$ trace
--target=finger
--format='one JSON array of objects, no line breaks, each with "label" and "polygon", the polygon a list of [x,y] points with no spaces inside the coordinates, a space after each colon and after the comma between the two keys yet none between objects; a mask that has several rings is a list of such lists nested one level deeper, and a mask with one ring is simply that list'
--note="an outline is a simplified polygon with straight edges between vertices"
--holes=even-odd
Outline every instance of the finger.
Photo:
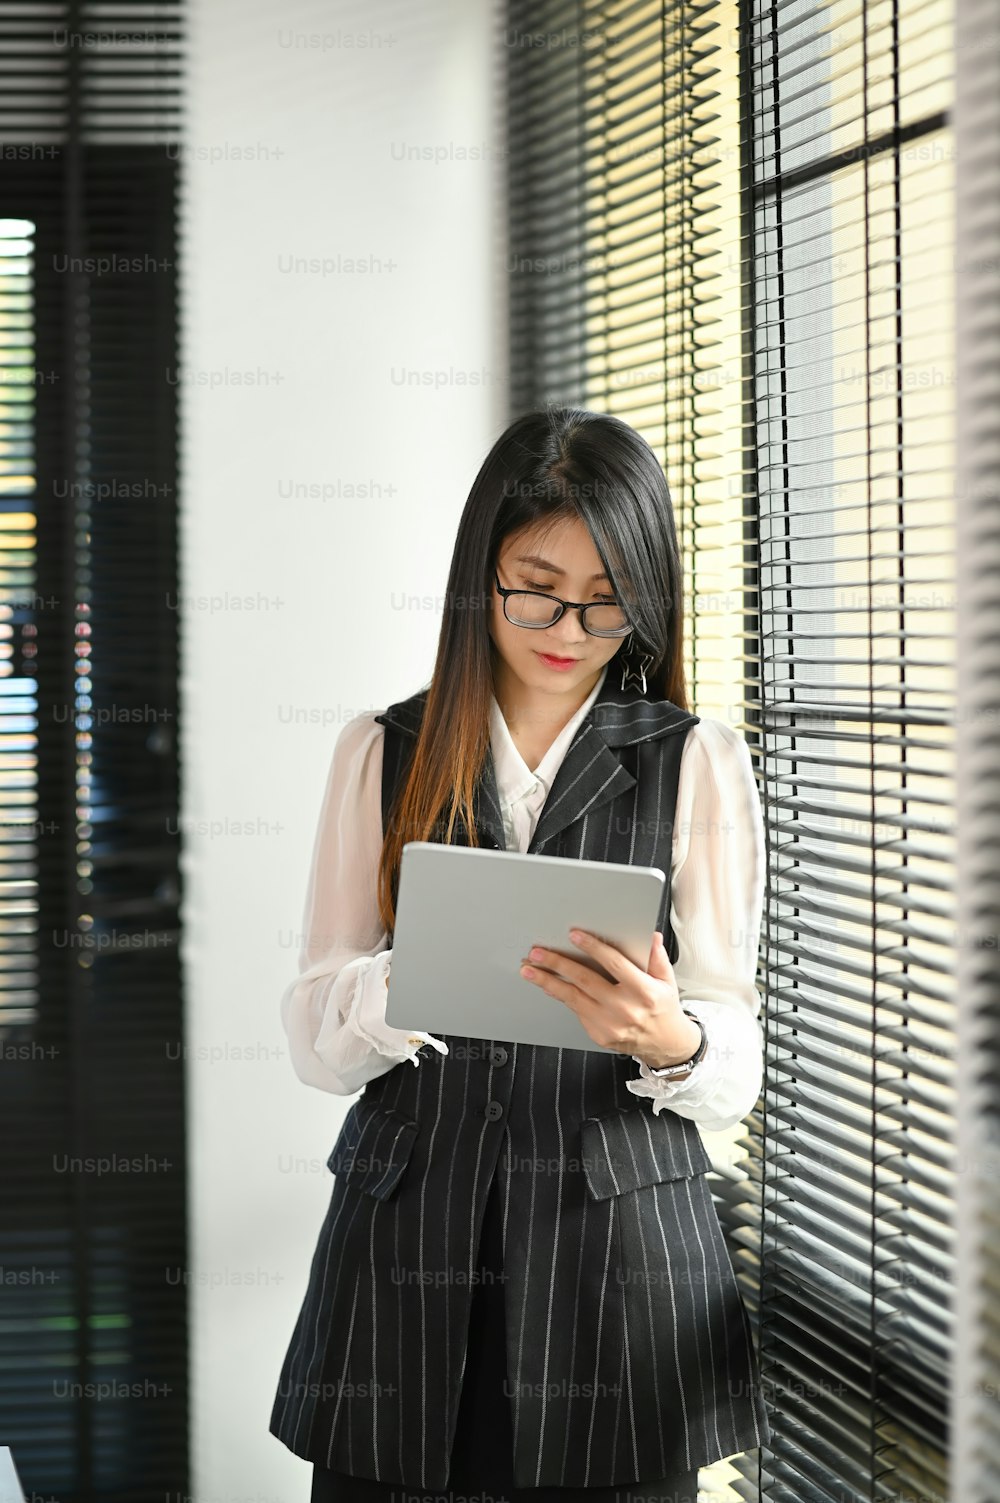
[{"label": "finger", "polygon": [[531,962],[536,974],[531,977],[523,978],[531,981],[548,995],[567,1004],[576,1011],[588,1003],[594,1003],[594,998],[584,995],[576,985],[547,970],[542,970],[536,962]]},{"label": "finger", "polygon": [[536,960],[528,956],[525,963],[539,971],[553,974],[559,979],[573,986],[580,992],[597,1001],[608,1000],[617,989],[617,983],[604,978],[592,968],[559,952],[542,947],[533,947],[541,950],[540,959]]},{"label": "finger", "polygon": [[603,966],[617,980],[634,980],[645,973],[637,966],[618,948],[600,939],[588,931],[570,930],[570,939]]}]

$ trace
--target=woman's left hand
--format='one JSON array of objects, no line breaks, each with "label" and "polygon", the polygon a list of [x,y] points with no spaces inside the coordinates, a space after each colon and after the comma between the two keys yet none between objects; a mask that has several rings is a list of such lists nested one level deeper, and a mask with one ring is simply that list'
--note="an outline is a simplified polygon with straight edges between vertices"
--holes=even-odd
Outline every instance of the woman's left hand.
[{"label": "woman's left hand", "polygon": [[683,1012],[673,970],[659,931],[654,934],[647,973],[643,971],[618,949],[588,931],[570,930],[570,939],[615,979],[608,981],[588,965],[546,948],[534,947],[519,974],[574,1010],[588,1034],[600,1046],[644,1060],[652,1069],[691,1058],[702,1039],[698,1025]]}]

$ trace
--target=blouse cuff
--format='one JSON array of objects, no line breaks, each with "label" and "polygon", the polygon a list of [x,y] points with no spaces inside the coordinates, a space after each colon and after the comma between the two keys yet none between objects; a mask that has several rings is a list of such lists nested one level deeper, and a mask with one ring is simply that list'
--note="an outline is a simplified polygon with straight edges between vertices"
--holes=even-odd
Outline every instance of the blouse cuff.
[{"label": "blouse cuff", "polygon": [[346,1022],[353,1031],[381,1054],[397,1061],[409,1059],[415,1067],[419,1064],[419,1049],[428,1042],[442,1054],[448,1054],[448,1045],[428,1033],[417,1030],[392,1027],[386,1021],[387,990],[392,951],[388,949],[373,956],[360,957],[344,966],[337,978],[338,985],[342,976],[351,975],[356,977]]},{"label": "blouse cuff", "polygon": [[688,1075],[678,1080],[655,1077],[645,1063],[639,1060],[639,1077],[625,1082],[633,1095],[649,1098],[655,1115],[668,1108],[694,1120],[707,1130],[722,1130],[742,1121],[752,1109],[760,1094],[763,1066],[760,1031],[757,1020],[744,1005],[685,998],[684,1006],[697,1016],[705,1028],[708,1041],[707,1053]]},{"label": "blouse cuff", "polygon": [[716,1030],[699,1011],[698,1004],[685,999],[684,1005],[699,1018],[705,1028],[708,1048],[702,1058],[687,1075],[674,1079],[656,1076],[647,1064],[636,1056],[631,1056],[639,1066],[639,1077],[626,1082],[628,1089],[635,1095],[650,1097],[654,1115],[675,1103],[682,1103],[690,1108],[703,1107],[710,1101],[719,1081],[720,1052],[713,1047]]}]

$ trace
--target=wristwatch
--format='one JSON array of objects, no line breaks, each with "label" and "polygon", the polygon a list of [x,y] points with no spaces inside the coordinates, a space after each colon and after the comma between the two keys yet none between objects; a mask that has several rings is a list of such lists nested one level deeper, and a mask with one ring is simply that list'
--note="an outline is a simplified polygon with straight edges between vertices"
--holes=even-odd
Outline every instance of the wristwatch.
[{"label": "wristwatch", "polygon": [[652,1075],[658,1078],[668,1079],[674,1076],[685,1075],[702,1059],[707,1051],[707,1037],[705,1028],[700,1018],[686,1009],[682,1009],[686,1015],[697,1023],[701,1033],[701,1041],[692,1057],[687,1061],[679,1062],[660,1068],[647,1067]]}]

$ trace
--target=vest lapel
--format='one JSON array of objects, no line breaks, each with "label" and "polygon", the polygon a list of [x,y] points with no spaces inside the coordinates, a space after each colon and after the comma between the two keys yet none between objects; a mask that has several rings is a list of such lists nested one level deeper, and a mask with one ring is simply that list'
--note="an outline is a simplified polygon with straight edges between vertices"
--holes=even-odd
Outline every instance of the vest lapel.
[{"label": "vest lapel", "polygon": [[634,787],[636,781],[592,724],[588,715],[581,723],[558,768],[527,850],[532,854],[538,845],[551,839],[579,818]]},{"label": "vest lapel", "polygon": [[[575,821],[632,788],[636,780],[616,754],[616,749],[649,739],[685,731],[699,719],[666,700],[648,701],[633,687],[624,690],[617,686],[618,676],[612,664],[597,699],[578,727],[558,769],[527,851],[532,854],[540,843],[549,841]],[[473,812],[479,832],[487,831],[498,849],[506,848],[492,749],[488,747],[484,767],[476,787]],[[416,739],[428,693],[425,689],[405,700],[394,703],[376,717],[379,722],[392,725]]]},{"label": "vest lapel", "polygon": [[483,844],[491,844],[483,839],[483,832],[489,832],[497,849],[506,850],[506,839],[497,783],[492,748],[488,746],[484,767],[476,786],[473,804],[474,819]]}]

